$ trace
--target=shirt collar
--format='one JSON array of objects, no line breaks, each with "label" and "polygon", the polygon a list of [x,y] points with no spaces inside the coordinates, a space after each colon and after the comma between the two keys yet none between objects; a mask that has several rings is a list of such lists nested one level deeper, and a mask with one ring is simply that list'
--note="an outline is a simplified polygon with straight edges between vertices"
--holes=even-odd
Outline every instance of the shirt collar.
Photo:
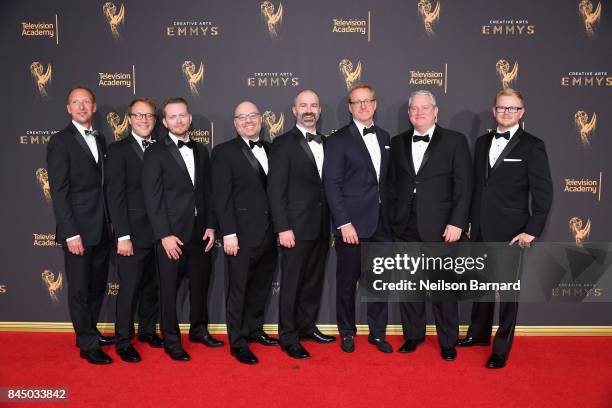
[{"label": "shirt collar", "polygon": [[[246,144],[250,149],[249,141],[252,139],[245,138],[241,136],[240,137]],[[252,140],[255,142],[258,142],[260,140],[259,136],[256,140]]]},{"label": "shirt collar", "polygon": [[[356,125],[360,135],[363,135],[363,130],[367,127],[358,122],[354,119],[353,120],[354,124]],[[374,122],[373,121],[371,126],[374,126]]]},{"label": "shirt collar", "polygon": [[[510,132],[510,136],[508,140],[510,140],[510,138],[512,138],[519,128],[519,124],[518,123],[514,125],[514,126],[507,130],[508,131]],[[496,130],[496,132],[501,133],[498,127]]]},{"label": "shirt collar", "polygon": [[[304,128],[297,124],[296,123],[296,128],[301,132],[305,139],[306,137],[306,133],[312,133],[308,131]],[[316,135],[316,130],[315,133]]]},{"label": "shirt collar", "polygon": [[142,145],[142,143],[144,140],[149,141],[151,140],[151,135],[150,135],[146,138],[144,138],[138,135],[133,131],[131,133],[132,135],[138,143]]},{"label": "shirt collar", "polygon": [[[175,135],[170,132],[169,131],[168,135],[174,143],[178,146],[178,141],[182,139],[180,139]],[[189,137],[188,136],[187,141],[189,141]]]},{"label": "shirt collar", "polygon": [[85,130],[87,130],[91,131],[92,130],[91,126],[90,128],[86,128],[84,127],[80,124],[73,120],[72,121],[73,125],[74,125],[82,136],[85,137]]},{"label": "shirt collar", "polygon": [[433,134],[435,130],[436,124],[435,124],[427,130],[424,134],[419,134],[419,132],[415,129],[414,128],[413,135],[413,136],[416,135],[420,136],[429,135],[430,139],[430,141],[433,136]]}]

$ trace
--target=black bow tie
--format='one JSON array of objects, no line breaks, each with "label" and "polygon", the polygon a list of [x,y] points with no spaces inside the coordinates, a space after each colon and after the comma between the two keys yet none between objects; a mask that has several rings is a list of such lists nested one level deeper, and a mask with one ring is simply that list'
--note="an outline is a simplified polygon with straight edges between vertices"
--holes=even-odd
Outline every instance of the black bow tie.
[{"label": "black bow tie", "polygon": [[428,135],[421,136],[417,135],[413,135],[413,142],[424,141],[422,142],[429,143],[430,139],[430,136]]},{"label": "black bow tie", "polygon": [[258,146],[263,148],[263,141],[261,140],[255,141],[249,140],[249,145],[252,150],[255,146]]},{"label": "black bow tie", "polygon": [[373,124],[372,126],[368,128],[364,128],[363,131],[363,136],[365,136],[369,133],[375,134],[375,128]]},{"label": "black bow tie", "polygon": [[193,149],[195,145],[195,142],[191,140],[187,141],[189,142],[184,142],[181,140],[179,140],[177,144],[177,145],[179,149],[184,146],[185,146],[190,149]]},{"label": "black bow tie", "polygon": [[99,133],[98,132],[97,130],[89,130],[85,129],[84,132],[86,136],[92,136],[97,137]]},{"label": "black bow tie", "polygon": [[306,136],[307,143],[308,142],[314,141],[317,143],[322,143],[322,137],[320,136],[322,135],[309,133],[307,131]]},{"label": "black bow tie", "polygon": [[144,140],[143,138],[142,145],[144,149],[145,149],[155,143],[155,140]]},{"label": "black bow tie", "polygon": [[509,140],[510,136],[510,132],[508,131],[501,133],[496,132],[495,135],[495,139],[503,138],[507,140]]}]

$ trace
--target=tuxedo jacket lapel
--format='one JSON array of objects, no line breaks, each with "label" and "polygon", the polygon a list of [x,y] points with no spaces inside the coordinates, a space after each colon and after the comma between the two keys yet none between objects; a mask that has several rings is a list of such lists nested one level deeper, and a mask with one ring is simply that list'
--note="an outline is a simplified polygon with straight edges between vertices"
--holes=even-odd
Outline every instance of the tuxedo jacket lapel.
[{"label": "tuxedo jacket lapel", "polygon": [[[520,142],[520,138],[522,131],[520,127],[506,145],[500,155],[497,159],[494,165],[491,169],[491,174],[497,169],[508,155],[513,148]],[[487,149],[487,158],[489,152]]]},{"label": "tuxedo jacket lapel", "polygon": [[416,176],[416,172],[414,167],[414,163],[412,155],[412,134],[411,132],[407,132],[404,136],[399,137],[403,137],[403,141],[405,149],[406,159],[407,164],[408,162],[408,169],[412,176]]},{"label": "tuxedo jacket lapel", "polygon": [[318,178],[318,170],[315,158],[309,145],[304,136],[298,128],[294,126],[293,132],[293,136],[300,146],[305,153],[312,165],[312,169],[316,174]]},{"label": "tuxedo jacket lapel", "polygon": [[172,139],[171,139],[169,135],[164,139],[165,148],[166,147],[171,155],[179,166],[184,172],[185,175],[191,183],[191,178],[185,163],[181,155],[177,146]]},{"label": "tuxedo jacket lapel", "polygon": [[[363,157],[364,163],[366,163],[373,177],[376,179],[376,172],[370,155],[367,149],[367,147],[363,138],[354,122],[352,122],[349,128],[354,142],[358,147]],[[381,156],[382,158],[382,151]]]},{"label": "tuxedo jacket lapel", "polygon": [[131,147],[142,162],[143,158],[144,160],[144,153],[141,147],[134,137],[130,134],[127,136]]},{"label": "tuxedo jacket lapel", "polygon": [[[71,121],[69,127],[72,132],[75,139],[84,151],[87,156],[90,160],[90,163],[99,170],[98,163],[96,162],[92,152],[84,138]],[[99,143],[97,143],[98,147],[98,159],[99,161],[102,154],[102,150],[100,148]]]},{"label": "tuxedo jacket lapel", "polygon": [[418,173],[419,173],[423,170],[430,158],[434,149],[435,149],[440,140],[443,136],[441,134],[438,129],[438,125],[436,125],[433,134],[424,153],[423,159],[419,168]]},{"label": "tuxedo jacket lapel", "polygon": [[[255,172],[256,172],[260,181],[265,190],[266,184],[266,175],[264,170],[250,148],[243,140],[240,136],[237,136],[236,143],[240,143],[242,152]],[[266,145],[264,142],[264,150],[266,150],[266,154],[268,154]]]}]

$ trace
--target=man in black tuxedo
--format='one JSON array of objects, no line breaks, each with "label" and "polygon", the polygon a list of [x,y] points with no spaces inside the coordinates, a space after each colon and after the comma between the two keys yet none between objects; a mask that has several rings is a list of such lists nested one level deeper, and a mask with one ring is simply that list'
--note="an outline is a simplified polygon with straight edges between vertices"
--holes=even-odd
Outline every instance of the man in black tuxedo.
[{"label": "man in black tuxedo", "polygon": [[80,350],[80,356],[93,364],[106,364],[112,362],[111,358],[100,349],[100,345],[112,344],[113,338],[101,336],[96,326],[104,296],[107,282],[109,253],[111,243],[107,212],[103,188],[105,167],[106,142],[103,135],[92,129],[92,117],[96,110],[95,98],[92,91],[81,85],[77,85],[69,91],[67,98],[67,110],[72,120],[66,128],[52,136],[47,148],[48,177],[56,220],[56,241],[62,246],[68,283],[68,299],[70,315],[76,335],[77,346]]},{"label": "man in black tuxedo", "polygon": [[[349,353],[354,351],[354,337],[356,333],[355,316],[355,298],[356,286],[361,273],[361,241],[384,242],[391,240],[387,217],[387,203],[386,182],[390,152],[390,136],[386,131],[375,125],[373,120],[376,109],[375,90],[369,84],[359,84],[352,87],[348,93],[348,107],[353,119],[349,124],[335,132],[327,139],[325,147],[324,176],[325,189],[333,221],[337,259],[336,282],[336,307],[338,328],[342,338],[341,349]],[[368,341],[386,354],[392,352],[392,348],[385,338],[388,315],[387,302],[370,302],[367,306],[369,332]]]},{"label": "man in black tuxedo", "polygon": [[[544,142],[520,128],[519,123],[525,112],[524,99],[519,91],[508,88],[497,93],[492,111],[497,123],[497,129],[482,136],[476,141],[474,163],[475,185],[470,213],[471,239],[478,242],[507,242],[527,248],[542,233],[552,203],[553,193],[549,164]],[[487,368],[501,368],[505,366],[512,345],[518,310],[518,302],[501,302],[499,312],[499,327],[495,335],[492,353],[487,363]],[[459,346],[466,347],[490,344],[495,302],[474,302],[471,317],[471,323],[466,337],[458,342]]]},{"label": "man in black tuxedo", "polygon": [[214,338],[208,333],[208,292],[212,267],[210,252],[214,244],[216,221],[212,204],[209,154],[205,146],[190,139],[188,133],[192,118],[187,102],[182,98],[173,98],[165,101],[162,109],[164,126],[168,129],[168,134],[146,150],[143,163],[142,184],[145,206],[153,231],[158,267],[160,294],[161,329],[164,341],[164,350],[176,361],[186,361],[191,358],[182,347],[176,307],[177,291],[183,277],[189,277],[190,323],[189,338],[191,342],[201,343],[209,347],[219,347],[224,343]]},{"label": "man in black tuxedo", "polygon": [[130,342],[134,332],[133,318],[137,304],[139,317],[138,332],[138,339],[156,348],[162,347],[164,341],[156,335],[156,326],[159,312],[157,274],[152,229],[146,213],[141,183],[144,152],[154,141],[151,136],[156,120],[156,106],[152,100],[145,98],[136,98],[129,104],[127,113],[132,132],[123,139],[110,145],[108,150],[106,191],[111,221],[116,240],[117,254],[116,264],[120,287],[116,305],[116,349],[121,359],[127,362],[137,362],[142,359]]},{"label": "man in black tuxedo", "polygon": [[[436,124],[438,109],[434,95],[430,92],[421,90],[411,93],[408,104],[408,115],[413,128],[393,138],[389,176],[390,222],[394,240],[406,242],[440,242],[453,243],[461,238],[462,231],[468,228],[468,217],[472,186],[471,157],[465,136],[457,132],[443,128]],[[459,325],[457,301],[432,302],[432,306],[442,358],[448,361],[455,360]],[[415,351],[418,344],[424,341],[426,330],[425,302],[401,302],[400,310],[405,341],[398,351],[403,353]]]},{"label": "man in black tuxedo", "polygon": [[329,210],[326,200],[322,177],[324,157],[324,136],[317,133],[316,125],[321,112],[318,94],[311,90],[304,90],[296,95],[292,109],[297,124],[288,132],[276,138],[270,151],[270,168],[267,188],[274,229],[278,236],[280,247],[282,276],[280,286],[279,327],[281,348],[291,357],[299,359],[308,358],[310,353],[300,345],[299,339],[310,339],[320,343],[329,343],[335,341],[334,337],[321,333],[316,325],[324,280],[325,265],[329,248],[330,227]]},{"label": "man in black tuxedo", "polygon": [[277,260],[276,244],[271,223],[266,189],[268,168],[269,143],[260,139],[262,118],[257,106],[250,102],[246,101],[239,104],[234,110],[234,124],[238,136],[215,147],[212,153],[213,184],[214,200],[227,262],[228,290],[226,309],[231,354],[241,363],[250,364],[257,364],[258,360],[248,346],[248,342],[256,342],[269,346],[278,344],[278,340],[267,335],[263,330],[265,307],[270,293]]}]

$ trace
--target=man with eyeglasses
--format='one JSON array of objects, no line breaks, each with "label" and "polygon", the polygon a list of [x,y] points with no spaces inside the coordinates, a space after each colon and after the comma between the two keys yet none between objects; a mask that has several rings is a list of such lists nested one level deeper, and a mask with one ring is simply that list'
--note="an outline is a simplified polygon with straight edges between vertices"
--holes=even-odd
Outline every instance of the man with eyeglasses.
[{"label": "man with eyeglasses", "polygon": [[187,361],[191,358],[182,346],[176,306],[177,292],[184,276],[189,278],[190,327],[189,340],[193,343],[201,343],[208,347],[218,347],[224,344],[208,333],[208,293],[212,269],[210,252],[214,245],[216,222],[212,201],[209,151],[201,143],[191,140],[188,133],[192,120],[187,102],[182,98],[172,98],[165,101],[162,109],[164,126],[168,129],[168,134],[145,150],[142,177],[142,185],[146,211],[152,226],[157,260],[160,291],[160,317],[165,351],[175,361]]},{"label": "man with eyeglasses", "polygon": [[[323,169],[325,189],[333,221],[333,228],[337,258],[336,281],[336,309],[338,329],[341,337],[341,349],[348,353],[354,352],[355,346],[354,337],[356,333],[355,300],[356,285],[361,274],[361,242],[387,242],[391,240],[387,217],[387,202],[386,182],[390,151],[390,136],[386,131],[373,123],[377,105],[374,88],[367,84],[356,84],[348,92],[348,108],[352,116],[351,122],[331,135],[327,140],[325,146],[325,159]],[[368,341],[384,353],[392,353],[392,348],[385,338],[388,313],[387,302],[371,302],[366,305],[369,330]]]},{"label": "man with eyeglasses", "polygon": [[320,332],[316,326],[324,280],[325,267],[330,244],[330,218],[322,179],[325,137],[316,131],[317,122],[322,112],[318,95],[313,90],[303,90],[295,97],[292,111],[296,119],[296,124],[290,131],[274,139],[270,154],[270,169],[267,188],[275,233],[278,233],[282,269],[279,306],[279,330],[281,347],[290,357],[298,359],[309,358],[309,352],[300,344],[300,340],[312,340],[319,343],[331,343],[336,339]]},{"label": "man with eyeglasses", "polygon": [[212,154],[213,187],[215,208],[220,228],[227,265],[228,289],[226,306],[227,322],[231,354],[242,364],[258,364],[258,359],[249,348],[249,342],[256,342],[266,346],[278,345],[278,340],[267,335],[263,330],[265,307],[270,294],[277,260],[277,254],[266,190],[269,166],[268,159],[270,143],[260,139],[262,117],[256,105],[246,100],[237,105],[234,112],[234,125],[238,136],[214,147]]},{"label": "man with eyeglasses", "polygon": [[[470,214],[471,230],[471,240],[479,242],[507,242],[526,248],[542,233],[552,203],[553,193],[549,164],[544,142],[521,128],[519,123],[525,112],[523,95],[519,91],[508,88],[496,93],[492,110],[498,129],[482,136],[476,141],[474,161],[475,186]],[[494,339],[492,353],[485,366],[492,369],[501,368],[505,366],[512,345],[518,312],[518,302],[501,302],[499,309],[499,326]],[[460,347],[485,346],[490,345],[495,302],[473,302],[471,323],[466,337],[458,342]]]},{"label": "man with eyeglasses", "polygon": [[47,171],[56,222],[56,240],[62,247],[68,284],[68,305],[81,357],[93,364],[108,364],[113,360],[100,349],[101,345],[113,344],[114,338],[102,336],[96,327],[104,297],[107,282],[109,254],[111,243],[109,222],[103,188],[105,168],[106,142],[104,136],[92,128],[93,115],[96,111],[95,97],[92,91],[83,85],[77,85],[68,92],[66,109],[72,120],[66,128],[52,136],[47,147]]},{"label": "man with eyeglasses", "polygon": [[106,194],[109,205],[109,211],[117,249],[116,268],[119,280],[119,292],[117,297],[115,326],[116,340],[115,348],[121,359],[127,362],[139,362],[141,357],[129,340],[134,334],[133,316],[138,305],[138,340],[156,348],[162,347],[164,341],[155,333],[159,314],[157,277],[152,228],[146,213],[141,181],[144,156],[144,151],[156,141],[151,137],[156,121],[156,107],[154,102],[147,98],[137,98],[130,102],[127,111],[131,132],[125,138],[110,145],[108,150]]},{"label": "man with eyeglasses", "polygon": [[[472,164],[466,138],[463,134],[443,128],[437,124],[438,108],[434,94],[425,90],[418,90],[411,94],[408,101],[408,115],[413,128],[393,138],[391,160],[389,173],[390,221],[394,240],[402,242],[444,242],[448,244],[459,241],[464,230],[468,229],[468,217],[472,188]],[[439,299],[431,302],[442,359],[448,361],[455,361],[459,326],[458,305],[456,300]],[[414,352],[419,344],[424,341],[426,332],[426,305],[424,301],[400,302],[400,311],[405,343],[397,350],[402,353]]]}]

